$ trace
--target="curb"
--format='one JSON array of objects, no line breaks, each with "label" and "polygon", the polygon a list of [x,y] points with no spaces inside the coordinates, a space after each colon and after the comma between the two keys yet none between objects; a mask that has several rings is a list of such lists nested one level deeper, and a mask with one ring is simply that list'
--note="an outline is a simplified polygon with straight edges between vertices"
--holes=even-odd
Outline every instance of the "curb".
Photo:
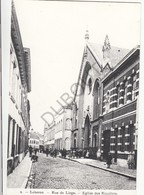
[{"label": "curb", "polygon": [[28,172],[28,176],[24,179],[23,183],[20,188],[26,188],[27,184],[30,174],[32,166],[32,162],[31,161],[30,166]]},{"label": "curb", "polygon": [[110,169],[103,168],[95,165],[88,164],[86,163],[85,165],[95,168],[96,168],[110,172],[116,174],[126,177],[133,180],[136,180],[136,177],[131,175],[127,174],[117,171]]},{"label": "curb", "polygon": [[85,165],[95,168],[96,168],[106,171],[116,174],[126,177],[132,180],[135,180],[136,182],[136,177],[128,174],[117,171],[110,169],[104,168],[96,165],[92,165],[87,163],[82,163],[77,161],[73,159],[65,158],[68,160],[72,161]]}]

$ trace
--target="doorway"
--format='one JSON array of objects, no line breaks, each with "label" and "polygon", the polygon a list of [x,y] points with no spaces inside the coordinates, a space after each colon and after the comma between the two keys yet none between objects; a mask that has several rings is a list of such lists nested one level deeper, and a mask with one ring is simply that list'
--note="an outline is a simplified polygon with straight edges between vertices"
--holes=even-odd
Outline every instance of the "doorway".
[{"label": "doorway", "polygon": [[84,133],[84,147],[87,148],[89,147],[90,141],[90,122],[88,114],[85,120],[85,124]]},{"label": "doorway", "polygon": [[108,154],[110,151],[110,130],[105,130],[103,133],[104,142],[103,147],[103,158],[106,159],[107,159]]}]

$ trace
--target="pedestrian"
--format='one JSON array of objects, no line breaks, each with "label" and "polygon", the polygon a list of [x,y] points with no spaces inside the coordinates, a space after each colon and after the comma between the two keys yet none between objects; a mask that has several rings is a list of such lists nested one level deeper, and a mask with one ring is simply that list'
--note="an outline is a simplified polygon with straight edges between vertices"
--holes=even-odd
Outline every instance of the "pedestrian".
[{"label": "pedestrian", "polygon": [[87,150],[86,154],[86,158],[89,158],[89,150]]},{"label": "pedestrian", "polygon": [[64,151],[64,158],[66,158],[67,152],[65,148]]},{"label": "pedestrian", "polygon": [[46,157],[48,157],[49,151],[48,147],[47,149],[46,147]]},{"label": "pedestrian", "polygon": [[130,154],[128,156],[128,160],[127,161],[129,170],[130,169],[134,169],[135,167],[135,166],[134,153],[133,155],[131,151]]},{"label": "pedestrian", "polygon": [[57,155],[57,149],[54,149],[54,156],[56,159]]},{"label": "pedestrian", "polygon": [[112,163],[112,156],[109,151],[107,158],[106,165],[107,163],[107,168],[110,168],[110,166]]},{"label": "pedestrian", "polygon": [[75,153],[75,157],[78,158],[79,156],[78,150],[76,148]]},{"label": "pedestrian", "polygon": [[33,156],[32,155],[33,149],[31,145],[29,147],[29,157]]},{"label": "pedestrian", "polygon": [[83,153],[83,157],[86,158],[87,150],[84,150]]},{"label": "pedestrian", "polygon": [[71,158],[72,158],[72,151],[69,151],[68,157]]},{"label": "pedestrian", "polygon": [[34,154],[37,155],[38,149],[36,147],[34,150]]}]

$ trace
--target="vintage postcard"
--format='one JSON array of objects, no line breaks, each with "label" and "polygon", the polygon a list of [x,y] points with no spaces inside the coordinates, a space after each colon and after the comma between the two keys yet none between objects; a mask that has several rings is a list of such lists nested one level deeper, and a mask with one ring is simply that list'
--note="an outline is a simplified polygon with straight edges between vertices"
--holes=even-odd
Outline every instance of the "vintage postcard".
[{"label": "vintage postcard", "polygon": [[9,4],[9,45],[9,62],[7,66],[7,95],[6,99],[7,105],[7,123],[4,134],[3,161],[3,183],[5,194],[21,194],[96,195],[136,195],[137,183],[139,127],[139,94],[141,63],[141,13],[142,3],[138,1],[65,1],[21,0],[11,0]]}]

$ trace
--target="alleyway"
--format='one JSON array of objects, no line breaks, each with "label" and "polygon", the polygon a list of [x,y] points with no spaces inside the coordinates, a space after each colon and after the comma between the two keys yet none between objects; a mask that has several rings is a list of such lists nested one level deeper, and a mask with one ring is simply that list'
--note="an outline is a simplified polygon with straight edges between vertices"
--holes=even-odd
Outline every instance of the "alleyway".
[{"label": "alleyway", "polygon": [[48,189],[102,189],[113,189],[113,190],[117,189],[134,190],[136,186],[136,182],[122,176],[117,175],[109,172],[83,165],[76,162],[70,161],[66,159],[47,157],[43,154],[39,154],[39,158],[38,162],[34,163],[33,164],[31,175],[35,175],[34,177],[33,184],[33,188]]}]

